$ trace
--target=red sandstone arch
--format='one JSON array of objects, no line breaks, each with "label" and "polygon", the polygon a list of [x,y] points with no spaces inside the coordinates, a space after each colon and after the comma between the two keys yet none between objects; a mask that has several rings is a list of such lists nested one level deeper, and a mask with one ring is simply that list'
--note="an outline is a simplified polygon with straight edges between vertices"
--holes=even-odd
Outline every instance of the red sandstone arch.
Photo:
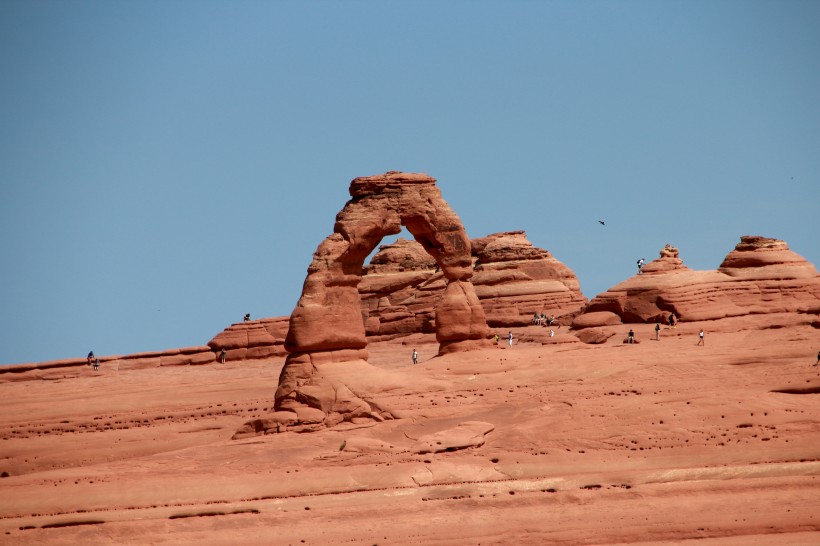
[{"label": "red sandstone arch", "polygon": [[389,172],[378,176],[355,178],[350,185],[351,198],[337,215],[333,233],[318,246],[304,282],[302,294],[291,316],[285,346],[289,354],[281,374],[276,395],[276,408],[310,414],[312,419],[319,419],[319,414],[304,411],[306,407],[321,411],[326,417],[333,415],[332,422],[358,415],[374,416],[373,408],[356,396],[349,397],[340,408],[338,388],[343,387],[338,381],[326,381],[319,369],[322,364],[367,360],[366,340],[358,288],[364,261],[385,236],[399,234],[403,225],[436,261],[448,282],[444,295],[436,308],[436,331],[440,354],[487,346],[490,335],[484,313],[469,279],[472,275],[470,241],[458,217],[442,197],[434,179],[424,174]]}]

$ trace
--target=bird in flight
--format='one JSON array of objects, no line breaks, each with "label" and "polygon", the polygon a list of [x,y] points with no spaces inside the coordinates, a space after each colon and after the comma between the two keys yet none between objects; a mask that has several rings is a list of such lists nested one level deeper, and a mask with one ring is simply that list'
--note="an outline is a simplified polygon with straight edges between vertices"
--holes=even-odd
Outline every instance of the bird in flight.
[{"label": "bird in flight", "polygon": [[605,225],[605,222],[602,220],[598,220],[598,221],[601,225]]}]

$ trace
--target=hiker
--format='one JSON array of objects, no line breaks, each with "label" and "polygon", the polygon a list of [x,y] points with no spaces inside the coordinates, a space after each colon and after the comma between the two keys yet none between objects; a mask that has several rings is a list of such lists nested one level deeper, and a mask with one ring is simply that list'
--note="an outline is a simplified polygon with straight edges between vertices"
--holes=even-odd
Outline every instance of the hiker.
[{"label": "hiker", "polygon": [[509,331],[508,337],[509,347],[511,348],[513,344],[513,335],[511,331]]},{"label": "hiker", "polygon": [[418,362],[418,354],[416,350],[417,349],[413,349],[411,357],[412,357],[412,362],[415,366]]},{"label": "hiker", "polygon": [[671,329],[674,329],[675,327],[675,316],[674,314],[670,314],[669,317],[669,325]]},{"label": "hiker", "polygon": [[699,340],[697,344],[697,345],[701,345],[705,346],[704,336],[704,332],[702,328],[699,333]]},{"label": "hiker", "polygon": [[554,315],[550,315],[550,317],[546,320],[547,326],[552,326],[555,320],[555,319]]},{"label": "hiker", "polygon": [[500,338],[497,333],[496,335],[495,333],[494,337],[494,341],[497,346]]},{"label": "hiker", "polygon": [[627,343],[632,344],[634,343],[634,332],[631,328],[628,333],[627,342]]},{"label": "hiker", "polygon": [[638,275],[642,273],[642,268],[645,262],[644,258],[640,258],[637,262],[638,271]]},{"label": "hiker", "polygon": [[246,313],[243,318],[243,321],[246,322],[251,320],[250,317],[250,313]]},{"label": "hiker", "polygon": [[655,325],[656,342],[657,341],[659,341],[659,337],[661,328],[658,322],[656,320]]},{"label": "hiker", "polygon": [[225,364],[226,362],[227,351],[223,348],[220,353],[220,362],[221,364]]},{"label": "hiker", "polygon": [[97,371],[99,368],[99,358],[95,357],[94,360],[93,367],[94,371]]},{"label": "hiker", "polygon": [[87,356],[87,363],[89,367],[92,366],[95,356],[93,352],[94,351],[90,351]]},{"label": "hiker", "polygon": [[540,321],[539,314],[536,312],[531,320],[531,325],[540,325]]}]

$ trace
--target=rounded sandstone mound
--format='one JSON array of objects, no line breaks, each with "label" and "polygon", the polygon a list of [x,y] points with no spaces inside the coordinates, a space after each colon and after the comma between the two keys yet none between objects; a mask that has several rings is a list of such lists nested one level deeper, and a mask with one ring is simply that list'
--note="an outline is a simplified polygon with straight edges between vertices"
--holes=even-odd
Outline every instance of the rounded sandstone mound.
[{"label": "rounded sandstone mound", "polygon": [[680,321],[712,321],[733,317],[776,316],[778,323],[787,322],[811,324],[816,322],[820,313],[820,277],[815,267],[801,256],[790,250],[784,241],[758,236],[743,236],[740,243],[726,257],[718,269],[710,271],[694,271],[685,266],[679,256],[677,248],[667,245],[661,250],[659,258],[645,265],[642,271],[592,299],[581,314],[573,321],[573,329],[583,329],[623,323],[666,323],[672,314]]}]

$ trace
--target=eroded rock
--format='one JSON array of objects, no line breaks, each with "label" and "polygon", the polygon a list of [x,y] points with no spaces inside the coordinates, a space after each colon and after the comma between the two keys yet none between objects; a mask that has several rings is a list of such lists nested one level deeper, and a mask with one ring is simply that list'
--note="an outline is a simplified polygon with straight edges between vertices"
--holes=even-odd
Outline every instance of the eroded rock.
[{"label": "eroded rock", "polygon": [[[684,265],[676,248],[668,245],[661,250],[660,257],[643,267],[643,273],[635,275],[592,299],[582,314],[573,321],[573,329],[594,328],[620,323],[668,323],[669,314],[674,314],[678,321],[701,321],[740,317],[789,315],[792,323],[815,323],[820,312],[820,277],[815,267],[801,256],[790,250],[784,241],[758,236],[743,236],[740,243],[726,257],[718,269],[710,271],[694,271]],[[584,336],[579,334],[579,338],[599,339],[599,336]]]},{"label": "eroded rock", "polygon": [[[399,233],[403,225],[435,262],[443,278],[445,294],[435,309],[435,325],[441,353],[466,350],[490,345],[490,334],[483,311],[470,279],[473,275],[470,241],[458,217],[442,198],[434,179],[424,174],[389,172],[378,176],[356,178],[350,185],[351,199],[337,215],[333,233],[318,246],[310,265],[301,296],[290,318],[285,348],[289,353],[282,371],[275,398],[275,408],[297,412],[300,423],[313,424],[319,421],[317,410],[331,423],[362,418],[382,419],[390,415],[347,388],[344,376],[344,361],[366,361],[366,335],[359,292],[364,260],[385,236]],[[333,362],[326,367],[333,370],[333,380],[321,368],[321,359],[329,359]]]}]

